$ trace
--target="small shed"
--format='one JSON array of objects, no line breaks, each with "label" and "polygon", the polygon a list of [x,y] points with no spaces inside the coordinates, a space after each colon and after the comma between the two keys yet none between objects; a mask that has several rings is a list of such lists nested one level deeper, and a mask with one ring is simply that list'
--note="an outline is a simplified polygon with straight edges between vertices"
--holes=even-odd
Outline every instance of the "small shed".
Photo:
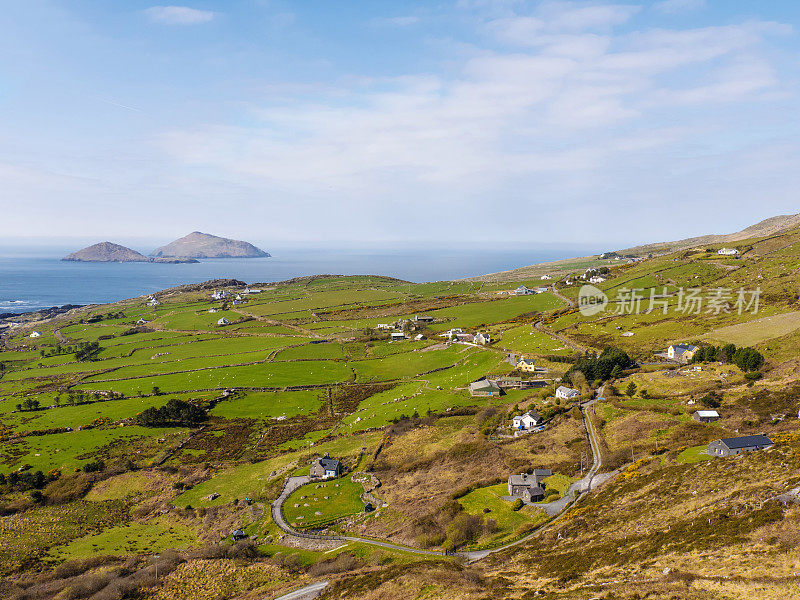
[{"label": "small shed", "polygon": [[718,412],[714,410],[699,410],[692,414],[692,418],[696,421],[701,422],[713,422],[719,420],[720,416]]}]

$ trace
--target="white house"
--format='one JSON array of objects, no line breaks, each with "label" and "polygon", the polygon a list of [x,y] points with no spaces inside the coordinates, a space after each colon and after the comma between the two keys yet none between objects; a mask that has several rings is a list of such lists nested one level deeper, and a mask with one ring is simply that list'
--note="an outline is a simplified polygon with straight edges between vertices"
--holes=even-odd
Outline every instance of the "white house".
[{"label": "white house", "polygon": [[148,303],[148,306],[153,307],[159,306],[160,304],[160,302],[155,298],[151,298]]},{"label": "white house", "polygon": [[555,394],[556,398],[563,399],[571,399],[580,395],[580,393],[578,390],[564,386],[557,387]]},{"label": "white house", "polygon": [[491,343],[492,340],[490,334],[486,333],[482,333],[478,332],[480,333],[475,334],[473,341],[477,344],[484,345]]},{"label": "white house", "polygon": [[589,282],[593,284],[597,284],[605,282],[607,280],[604,276],[594,275],[596,276],[592,276],[589,280]]},{"label": "white house", "polygon": [[534,410],[532,410],[513,418],[512,423],[513,428],[521,430],[530,429],[531,427],[535,427],[541,424],[543,420],[540,414]]},{"label": "white house", "polygon": [[230,324],[230,323],[231,322],[224,317],[217,321],[217,324],[220,326],[224,326]]},{"label": "white house", "polygon": [[552,279],[552,276],[547,274],[543,275],[542,275],[540,279],[543,280],[548,280]]},{"label": "white house", "polygon": [[29,336],[31,338],[37,338],[41,336],[41,333],[37,331],[33,331]]},{"label": "white house", "polygon": [[697,346],[686,344],[676,344],[669,346],[667,354],[670,359],[685,363],[688,363],[693,357],[698,348]]},{"label": "white house", "polygon": [[520,285],[517,289],[516,287],[514,294],[519,296],[526,295],[535,295],[537,292],[534,290],[529,288],[524,285]]},{"label": "white house", "polygon": [[217,309],[215,308],[210,308],[208,311],[208,313],[216,313],[217,311]]},{"label": "white house", "polygon": [[422,334],[417,334],[414,338],[415,341],[421,341],[425,339],[425,336]]},{"label": "white house", "polygon": [[545,287],[538,287],[536,290],[537,293],[545,293],[549,291],[549,288]]},{"label": "white house", "polygon": [[729,248],[723,248],[719,250],[718,250],[717,254],[719,255],[728,256],[736,256],[740,253],[737,249]]}]

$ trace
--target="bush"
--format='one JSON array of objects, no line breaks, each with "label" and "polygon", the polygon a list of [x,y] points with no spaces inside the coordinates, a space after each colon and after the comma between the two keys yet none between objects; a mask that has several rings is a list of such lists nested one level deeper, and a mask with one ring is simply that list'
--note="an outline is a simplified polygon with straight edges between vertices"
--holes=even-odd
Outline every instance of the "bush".
[{"label": "bush", "polygon": [[520,498],[518,498],[512,503],[511,508],[514,511],[519,511],[524,505],[524,501]]},{"label": "bush", "polygon": [[85,473],[89,473],[101,471],[105,469],[105,464],[103,460],[99,459],[94,461],[87,463],[83,466],[83,470]]},{"label": "bush", "polygon": [[448,536],[447,541],[447,547],[453,549],[460,547],[478,538],[484,529],[483,518],[479,516],[463,513],[456,516],[450,524],[447,529]]},{"label": "bush", "polygon": [[166,405],[160,408],[151,407],[137,415],[137,423],[142,426],[149,427],[182,426],[194,426],[207,419],[207,412],[201,408],[187,402],[176,399],[170,399]]}]

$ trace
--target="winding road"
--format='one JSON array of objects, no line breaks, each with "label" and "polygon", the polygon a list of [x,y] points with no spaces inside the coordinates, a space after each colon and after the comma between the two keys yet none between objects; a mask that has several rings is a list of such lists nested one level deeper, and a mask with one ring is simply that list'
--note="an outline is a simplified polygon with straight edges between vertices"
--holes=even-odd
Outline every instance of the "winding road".
[{"label": "winding road", "polygon": [[[554,518],[523,538],[492,549],[460,552],[455,554],[469,562],[479,561],[489,555],[526,542],[550,528],[566,514],[566,509],[578,501],[596,485],[609,478],[613,474],[596,475],[602,466],[602,459],[594,425],[585,411],[594,404],[595,399],[580,406],[593,456],[593,465],[582,479],[573,483],[562,499],[553,503],[553,512],[547,511]],[[300,538],[318,540],[363,543],[379,547],[426,556],[447,556],[446,552],[424,550],[387,542],[353,536],[312,534],[295,531],[285,522],[282,512],[283,505],[291,493],[312,481],[307,475],[289,477],[280,495],[271,505],[271,512],[273,520],[278,527],[288,535]],[[602,398],[604,387],[598,389],[598,397]],[[303,596],[289,596],[285,598],[302,598]]]}]

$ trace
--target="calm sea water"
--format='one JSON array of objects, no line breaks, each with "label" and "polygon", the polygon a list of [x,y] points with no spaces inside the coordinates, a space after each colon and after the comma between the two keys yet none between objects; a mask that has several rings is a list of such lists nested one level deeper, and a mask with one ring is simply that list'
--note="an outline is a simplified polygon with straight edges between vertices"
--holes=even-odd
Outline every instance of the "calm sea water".
[{"label": "calm sea water", "polygon": [[390,276],[414,282],[424,282],[456,279],[516,268],[522,266],[597,252],[596,248],[573,246],[569,248],[524,249],[382,249],[378,251],[345,249],[270,249],[272,258],[203,260],[196,264],[104,263],[83,263],[63,262],[59,259],[76,248],[56,248],[0,249],[0,313],[18,313],[67,304],[105,303],[133,297],[186,283],[195,283],[217,278],[234,278],[250,283],[279,281],[301,276],[320,274],[340,274],[347,275],[374,274]]}]

